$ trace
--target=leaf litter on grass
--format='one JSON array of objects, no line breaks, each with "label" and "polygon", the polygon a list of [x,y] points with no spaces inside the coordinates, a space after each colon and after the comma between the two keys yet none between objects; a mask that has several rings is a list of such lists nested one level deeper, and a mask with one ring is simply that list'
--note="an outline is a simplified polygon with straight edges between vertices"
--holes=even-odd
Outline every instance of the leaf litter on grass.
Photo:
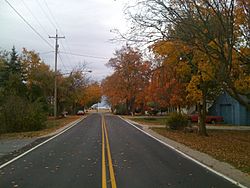
[{"label": "leaf litter on grass", "polygon": [[185,145],[191,148],[208,154],[217,159],[228,163],[234,166],[240,170],[249,174],[250,176],[250,131],[214,130],[208,130],[209,137],[198,136],[196,133],[185,133],[182,131],[175,131],[169,130],[162,128],[152,128],[153,130],[162,135]]}]

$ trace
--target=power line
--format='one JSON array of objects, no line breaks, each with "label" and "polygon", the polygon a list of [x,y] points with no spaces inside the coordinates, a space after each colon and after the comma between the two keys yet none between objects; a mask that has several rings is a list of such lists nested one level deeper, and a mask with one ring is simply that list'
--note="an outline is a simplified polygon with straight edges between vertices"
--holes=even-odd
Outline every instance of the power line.
[{"label": "power line", "polygon": [[10,4],[8,0],[5,0],[5,1],[16,13],[32,30],[46,43],[52,48],[54,47],[39,33],[26,19]]},{"label": "power line", "polygon": [[59,51],[58,56],[59,54],[59,58],[61,62],[64,69],[64,70],[68,70],[67,69],[65,65],[61,55]]},{"label": "power line", "polygon": [[33,13],[26,3],[25,4],[24,0],[21,0],[26,9],[27,9],[32,16],[39,25],[47,35],[49,35],[47,31],[43,26],[38,19]]},{"label": "power line", "polygon": [[[26,3],[25,4],[24,0],[21,0],[23,4],[25,7],[36,21],[46,34],[49,36],[48,32],[46,30],[42,25],[35,15],[33,13]],[[40,3],[38,2],[43,13],[47,18],[49,22],[50,22],[52,26],[57,26],[57,24],[55,20],[54,18],[54,20],[55,24],[54,25],[51,19],[49,19],[49,17],[46,13],[46,11],[42,8]],[[53,16],[47,4],[46,5],[46,6],[48,9],[50,15],[53,19]],[[64,68],[65,68],[65,65],[63,61],[61,56],[59,56],[59,57]],[[63,45],[62,46],[65,51],[66,51]],[[70,61],[70,59],[68,56],[68,60]],[[45,52],[44,54],[46,54]]]},{"label": "power line", "polygon": [[66,52],[61,51],[60,53],[74,55],[75,56],[79,56],[93,58],[99,59],[103,59],[107,60],[111,58],[104,57],[96,56],[95,56],[83,54],[74,53]]},{"label": "power line", "polygon": [[[68,61],[69,60],[71,66],[72,63],[71,58],[67,55],[77,56],[87,57],[101,59],[109,59],[109,58],[93,56],[89,55],[87,55],[72,53],[72,52],[68,44],[67,43],[67,38],[65,41],[66,47],[67,45],[68,50],[67,50],[63,44],[62,42],[61,44],[64,51],[68,51],[70,52],[59,52],[62,54],[66,54],[67,56]],[[47,11],[52,19],[49,19],[50,23],[54,26],[58,28],[59,28],[59,29],[63,35],[64,35],[64,34],[54,15],[53,14],[53,13],[49,7],[49,6],[46,1],[47,0],[44,0],[44,3],[48,11]],[[45,11],[43,8],[43,12],[45,13]],[[71,68],[73,69],[72,65]],[[49,16],[46,17],[49,18]],[[41,5],[40,2],[39,4]],[[53,23],[52,21],[53,19]]]},{"label": "power line", "polygon": [[[44,2],[50,15],[54,22],[57,27],[61,31],[62,35],[65,35],[63,31],[57,21],[53,13],[49,7],[49,6],[46,0],[44,0]],[[68,49],[68,50],[64,47],[63,42],[61,44],[64,51],[68,51],[71,52],[71,50],[67,42],[67,39],[65,39],[65,43]],[[69,58],[69,54],[66,54],[67,56],[68,61],[70,62],[70,65],[73,70],[73,67],[71,65],[72,65],[72,61],[70,57]]]},{"label": "power line", "polygon": [[[73,69],[72,64],[72,62],[68,54],[66,54],[68,60],[72,69]],[[67,51],[66,50],[64,46],[63,43],[61,43],[63,50]]]},{"label": "power line", "polygon": [[[44,2],[45,6],[47,9],[48,15],[51,15],[49,16],[53,19],[49,20],[51,24],[57,28],[59,28],[60,32],[61,30],[62,35],[65,35],[62,30],[56,19],[51,10],[49,7],[49,6],[46,1],[47,0],[42,1]],[[72,69],[73,69],[72,65],[72,61],[68,54],[66,54],[66,56],[68,60],[68,62],[69,62]],[[64,47],[63,42],[61,42],[61,45],[64,51],[71,51],[70,50],[69,46],[68,49],[69,50],[66,50],[65,45]],[[67,44],[66,42],[67,38],[65,41],[65,44]],[[53,24],[52,22],[53,20]]]},{"label": "power line", "polygon": [[53,51],[49,51],[45,52],[41,52],[38,54],[47,54],[55,52]]},{"label": "power line", "polygon": [[58,24],[53,14],[52,13],[52,12],[48,5],[46,1],[44,0],[44,2],[48,11],[49,14],[54,22],[53,25],[60,29],[61,31],[61,29]]},{"label": "power line", "polygon": [[43,13],[49,21],[52,27],[55,29],[58,28],[56,26],[51,19],[44,9],[42,5],[39,0],[36,0],[36,1],[38,4]]}]

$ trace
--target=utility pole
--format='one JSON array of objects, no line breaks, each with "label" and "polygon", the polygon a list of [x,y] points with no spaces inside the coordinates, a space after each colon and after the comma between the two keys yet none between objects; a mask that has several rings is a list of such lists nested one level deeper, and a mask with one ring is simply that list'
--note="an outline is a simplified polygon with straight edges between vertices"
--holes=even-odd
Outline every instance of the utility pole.
[{"label": "utility pole", "polygon": [[65,37],[64,36],[60,37],[59,37],[56,29],[56,36],[54,37],[49,36],[49,38],[51,38],[55,39],[55,71],[54,86],[54,117],[56,120],[57,114],[57,57],[59,45],[58,44],[58,39],[62,39],[62,38],[64,39]]}]

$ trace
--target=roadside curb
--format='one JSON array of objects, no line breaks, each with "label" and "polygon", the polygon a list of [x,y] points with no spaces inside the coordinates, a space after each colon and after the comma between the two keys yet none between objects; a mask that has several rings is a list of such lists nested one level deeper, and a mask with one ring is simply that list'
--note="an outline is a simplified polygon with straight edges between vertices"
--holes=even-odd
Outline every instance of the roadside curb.
[{"label": "roadside curb", "polygon": [[227,163],[214,159],[213,157],[209,155],[190,148],[184,145],[165,137],[153,131],[153,130],[149,129],[150,126],[146,126],[125,118],[118,116],[139,130],[151,137],[170,148],[174,150],[183,155],[183,156],[192,160],[198,164],[224,178],[239,186],[240,187],[245,188],[250,187],[250,176],[247,174],[242,172],[231,165]]},{"label": "roadside curb", "polygon": [[84,117],[78,119],[72,122],[53,132],[46,135],[40,136],[42,137],[38,137],[31,143],[29,143],[21,148],[8,154],[7,155],[2,157],[4,160],[4,157],[7,157],[7,160],[3,162],[0,163],[0,170],[6,166],[17,160],[22,157],[36,149],[41,146],[45,144],[55,138],[59,136],[68,130],[72,128],[77,124],[86,118],[88,116],[84,116]]},{"label": "roadside curb", "polygon": [[88,116],[84,116],[80,118],[70,123],[69,123],[58,129],[53,132],[47,134],[39,137],[38,138],[50,137],[55,135],[58,134],[74,124],[76,124],[86,118]]}]

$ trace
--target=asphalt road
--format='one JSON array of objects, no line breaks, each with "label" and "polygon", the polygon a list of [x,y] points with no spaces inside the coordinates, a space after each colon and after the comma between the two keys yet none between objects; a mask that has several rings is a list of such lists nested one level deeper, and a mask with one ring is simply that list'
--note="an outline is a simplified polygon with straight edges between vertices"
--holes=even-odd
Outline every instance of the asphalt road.
[{"label": "asphalt road", "polygon": [[237,186],[209,171],[155,140],[144,134],[116,116],[106,114],[102,120],[102,114],[92,114],[69,130],[19,159],[8,165],[0,170],[0,188],[15,187],[34,188],[67,188],[71,187],[102,188],[109,187],[116,188],[162,188],[166,187],[195,188],[216,188],[229,188]]}]

